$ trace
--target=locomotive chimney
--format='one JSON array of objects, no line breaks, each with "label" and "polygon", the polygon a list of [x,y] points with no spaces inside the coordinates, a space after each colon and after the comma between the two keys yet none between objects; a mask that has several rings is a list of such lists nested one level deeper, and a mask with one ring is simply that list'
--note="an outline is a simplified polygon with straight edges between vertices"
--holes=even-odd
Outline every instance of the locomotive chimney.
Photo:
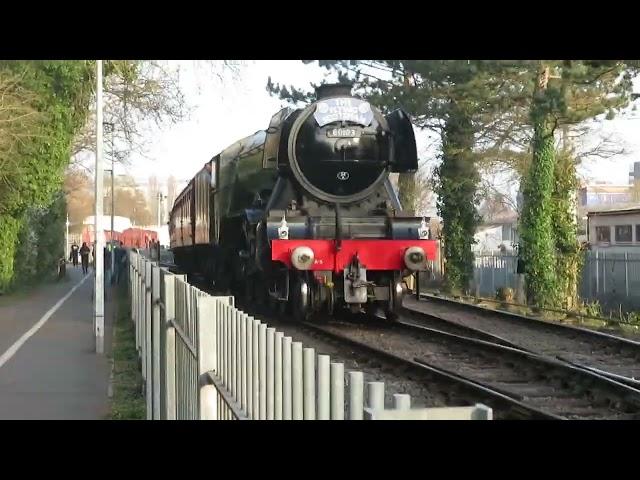
[{"label": "locomotive chimney", "polygon": [[328,97],[345,96],[350,97],[353,84],[351,83],[339,83],[337,84],[325,84],[321,85],[316,88],[316,100],[321,100]]}]

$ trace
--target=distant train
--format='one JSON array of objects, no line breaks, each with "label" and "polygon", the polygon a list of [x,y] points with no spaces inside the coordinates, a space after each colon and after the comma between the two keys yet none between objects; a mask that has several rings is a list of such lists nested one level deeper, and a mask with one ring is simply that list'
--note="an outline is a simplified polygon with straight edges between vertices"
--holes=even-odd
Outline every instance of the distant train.
[{"label": "distant train", "polygon": [[273,116],[267,129],[238,141],[208,161],[177,197],[170,214],[170,243],[176,263],[184,272],[201,274],[218,289],[241,295],[248,301],[268,302],[282,311],[289,309],[297,319],[307,319],[313,312],[324,311],[332,315],[337,308],[348,308],[354,312],[382,309],[390,319],[395,316],[406,290],[404,278],[418,271],[427,269],[428,261],[435,259],[436,241],[429,238],[428,218],[405,215],[389,178],[389,172],[411,172],[417,169],[416,143],[410,119],[401,109],[384,115],[369,103],[351,95],[351,85],[325,85],[318,88],[316,101],[302,109],[285,108]]},{"label": "distant train", "polygon": [[[158,241],[158,234],[156,231],[132,227],[121,232],[115,231],[105,230],[105,238],[106,242],[112,241],[122,242],[125,247],[136,248],[148,248],[150,243]],[[82,242],[85,242],[89,245],[93,245],[95,240],[92,225],[84,225],[81,236]]]}]

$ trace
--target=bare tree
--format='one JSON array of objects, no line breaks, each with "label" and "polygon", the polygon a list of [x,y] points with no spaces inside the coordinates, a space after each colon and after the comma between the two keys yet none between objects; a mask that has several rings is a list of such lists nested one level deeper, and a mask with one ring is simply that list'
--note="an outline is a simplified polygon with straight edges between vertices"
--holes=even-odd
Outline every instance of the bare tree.
[{"label": "bare tree", "polygon": [[[194,106],[187,103],[181,84],[181,62],[159,61],[108,61],[107,65],[109,74],[105,76],[104,95],[104,122],[114,126],[105,135],[109,155],[113,151],[115,162],[126,165],[129,154],[133,151],[145,157],[149,141],[144,136],[153,129],[162,129],[188,118]],[[222,61],[192,61],[189,67],[194,71],[199,89],[205,83],[232,83],[237,81],[246,62],[224,60]],[[72,166],[91,170],[90,158],[95,144],[95,111],[92,110],[86,123],[75,139],[72,152]]]},{"label": "bare tree", "polygon": [[[146,145],[144,138],[145,129],[149,126],[162,127],[179,121],[186,117],[188,111],[178,81],[178,70],[166,62],[146,61],[108,61],[109,74],[105,77],[104,96],[104,122],[114,126],[106,135],[105,140],[113,152],[116,162],[125,163],[129,152],[134,151],[144,154]],[[72,166],[85,163],[86,157],[83,153],[93,151],[95,143],[95,111],[92,110],[86,123],[75,139],[72,152],[73,157]]]}]

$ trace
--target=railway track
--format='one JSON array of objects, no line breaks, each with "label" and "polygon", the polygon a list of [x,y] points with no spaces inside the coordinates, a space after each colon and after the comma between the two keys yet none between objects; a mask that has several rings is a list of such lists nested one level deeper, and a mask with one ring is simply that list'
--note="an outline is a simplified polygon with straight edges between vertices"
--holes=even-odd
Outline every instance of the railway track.
[{"label": "railway track", "polygon": [[640,342],[605,333],[569,325],[561,324],[479,307],[436,297],[428,296],[427,300],[418,302],[412,298],[405,299],[405,308],[402,317],[425,325],[443,329],[451,328],[460,332],[464,335],[484,339],[523,350],[555,358],[580,368],[597,373],[633,387],[640,389]]},{"label": "railway track", "polygon": [[[306,322],[302,324],[250,308],[244,308],[247,312],[258,313],[269,322],[282,328],[289,335],[303,329],[313,337],[318,351],[323,351],[322,342],[332,341],[335,349],[341,350],[345,359],[353,361],[355,369],[366,365],[379,370],[396,381],[415,389],[414,382],[426,387],[429,406],[454,405],[482,402],[493,408],[497,418],[542,419],[640,419],[640,391],[606,376],[522,349],[507,338],[436,317],[431,318],[438,328],[430,328],[417,322],[409,322],[403,317],[397,325],[369,318],[366,323],[340,322],[321,324]],[[421,314],[408,312],[407,316],[424,319]]]},{"label": "railway track", "polygon": [[583,419],[640,419],[640,391],[604,376],[549,358],[507,346],[425,327],[403,323],[392,325],[376,323],[371,324],[335,323],[328,325],[304,324],[308,327],[337,338],[365,346],[378,354],[388,354],[462,378],[501,394],[529,407],[532,411],[543,412],[550,418]]},{"label": "railway track", "polygon": [[396,390],[411,394],[412,404],[431,407],[446,406],[465,406],[475,403],[483,403],[493,408],[495,419],[518,419],[557,420],[562,418],[549,412],[543,411],[526,404],[511,395],[493,388],[488,384],[442,369],[435,365],[422,363],[375,347],[370,344],[342,336],[328,330],[324,326],[309,322],[297,322],[289,317],[277,316],[251,306],[238,306],[246,312],[259,317],[278,329],[323,353],[330,354],[332,358],[345,363],[346,368],[364,371],[368,377],[392,386],[387,391]]}]

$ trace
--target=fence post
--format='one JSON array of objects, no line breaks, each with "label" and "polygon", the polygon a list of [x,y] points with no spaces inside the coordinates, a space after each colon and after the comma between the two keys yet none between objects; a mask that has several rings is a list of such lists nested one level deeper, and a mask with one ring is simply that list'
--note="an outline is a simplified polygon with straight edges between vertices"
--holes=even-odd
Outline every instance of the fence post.
[{"label": "fence post", "polygon": [[227,320],[228,312],[230,308],[228,305],[224,305],[222,310],[221,323],[221,344],[222,366],[222,373],[221,377],[222,383],[226,388],[228,385],[228,378],[229,368],[227,354],[227,332]]},{"label": "fence post", "polygon": [[152,267],[152,359],[153,407],[152,418],[156,420],[160,418],[161,388],[161,377],[160,356],[161,352],[160,335],[160,267],[154,264]]},{"label": "fence post", "polygon": [[596,276],[596,296],[599,295],[599,252],[600,251],[596,250],[595,255]]},{"label": "fence post", "polygon": [[266,420],[274,420],[275,395],[274,368],[274,346],[275,328],[267,328],[266,331]]},{"label": "fence post", "polygon": [[253,317],[247,316],[246,319],[246,390],[246,413],[249,418],[253,419]]},{"label": "fence post", "polygon": [[283,420],[283,404],[282,400],[283,396],[283,369],[282,352],[283,332],[275,332],[274,359],[274,420]]},{"label": "fence post", "polygon": [[375,410],[384,410],[384,382],[368,382],[368,408]]},{"label": "fence post", "polygon": [[145,309],[145,300],[146,296],[145,287],[145,280],[144,276],[145,270],[144,260],[140,260],[139,280],[140,278],[139,285],[140,285],[139,292],[140,296],[139,301],[139,305],[140,311],[138,325],[139,323],[139,329],[138,333],[139,341],[139,348],[141,363],[143,380],[146,381],[146,359],[144,349],[145,331],[145,320],[146,316]]},{"label": "fence post", "polygon": [[248,314],[242,313],[240,320],[240,373],[240,402],[241,408],[246,414],[248,413],[247,406],[247,337],[246,339],[247,331]]},{"label": "fence post", "polygon": [[491,269],[492,277],[492,283],[491,296],[495,295],[496,291],[495,280],[495,271],[497,264],[496,258],[494,257],[490,257],[492,261],[491,263],[493,264]]},{"label": "fence post", "polygon": [[292,420],[292,337],[283,337],[282,340],[282,416],[283,420]]},{"label": "fence post", "polygon": [[315,420],[316,412],[315,369],[315,350],[312,348],[304,348],[303,353],[303,416],[305,420]]},{"label": "fence post", "polygon": [[344,420],[344,365],[341,363],[331,363],[330,367],[331,383],[331,420]]},{"label": "fence post", "polygon": [[587,265],[589,265],[589,297],[588,297],[590,300],[593,294],[593,282],[591,281],[593,276],[592,257],[591,252],[587,251],[586,250],[585,254]]},{"label": "fence post", "polygon": [[[137,257],[136,278],[137,313],[136,318],[136,336],[138,356],[140,361],[143,362],[142,355],[142,343],[141,330],[143,319],[143,309],[144,305],[143,294],[143,283],[142,272],[140,266],[140,256]],[[144,376],[144,368],[142,371]]]},{"label": "fence post", "polygon": [[506,288],[510,288],[508,272],[508,263],[505,256],[501,263],[503,265],[504,269],[504,287]]},{"label": "fence post", "polygon": [[331,385],[330,380],[330,357],[327,355],[318,355],[318,368],[317,391],[318,404],[317,407],[317,420],[330,420],[330,389]]},{"label": "fence post", "polygon": [[259,371],[259,331],[260,321],[254,319],[252,327],[252,389],[253,396],[252,403],[252,419],[259,419],[260,408]]},{"label": "fence post", "polygon": [[259,354],[258,358],[259,370],[259,420],[266,420],[267,415],[266,413],[267,409],[266,406],[267,400],[266,375],[267,368],[266,339],[266,333],[267,325],[261,322],[258,329],[258,350]]},{"label": "fence post", "polygon": [[362,420],[364,411],[363,398],[364,383],[363,382],[363,372],[349,372],[349,395],[350,399],[349,404],[349,420]]},{"label": "fence post", "polygon": [[152,263],[149,261],[145,261],[145,338],[144,342],[145,362],[145,369],[146,373],[145,380],[145,390],[147,414],[147,420],[153,420],[153,391],[154,387],[153,382],[152,344],[152,297],[151,292],[152,278]]},{"label": "fence post", "polygon": [[141,335],[142,329],[143,316],[142,316],[144,304],[143,295],[143,288],[140,264],[140,255],[136,255],[136,275],[135,273],[136,282],[136,349],[138,353],[138,357],[142,362],[143,367],[142,372],[144,377],[144,361],[142,357],[142,339]]},{"label": "fence post", "polygon": [[302,342],[292,342],[292,347],[291,351],[292,363],[291,373],[292,379],[292,420],[303,420],[303,354]]},{"label": "fence post", "polygon": [[235,310],[234,320],[235,352],[234,370],[235,386],[235,390],[234,397],[239,405],[241,402],[241,363],[242,365],[241,356],[241,323],[243,314],[240,310]]},{"label": "fence post", "polygon": [[409,410],[411,407],[411,402],[410,395],[406,394],[393,394],[394,405],[394,409],[399,410]]},{"label": "fence post", "polygon": [[176,352],[175,329],[171,322],[175,320],[176,315],[175,308],[175,282],[176,276],[167,274],[164,279],[164,295],[165,315],[166,341],[165,352],[165,418],[168,420],[176,420]]},{"label": "fence post", "polygon": [[476,404],[474,412],[472,414],[471,420],[493,420],[493,410],[490,408],[482,404]]},{"label": "fence post", "polygon": [[624,255],[625,273],[625,288],[626,296],[628,299],[629,295],[629,291],[628,270],[628,252],[625,251]]},{"label": "fence post", "polygon": [[233,393],[233,387],[233,332],[232,327],[234,311],[235,310],[232,306],[228,306],[225,318],[226,331],[225,335],[226,343],[226,359],[227,375],[226,388],[228,392]]},{"label": "fence post", "polygon": [[205,376],[211,371],[217,371],[216,358],[216,314],[218,311],[215,303],[228,301],[228,297],[221,297],[199,296],[197,299],[197,312],[195,320],[197,343],[197,359],[199,387],[198,390],[198,418],[204,420],[213,420],[217,419],[218,406],[217,407],[218,395],[215,386],[208,383],[208,378]]},{"label": "fence post", "polygon": [[130,282],[129,284],[131,296],[131,318],[133,322],[136,333],[136,337],[135,341],[137,350],[137,327],[136,325],[137,307],[138,304],[136,294],[136,272],[134,263],[135,259],[134,252],[130,251],[129,254],[129,278]]},{"label": "fence post", "polygon": [[603,294],[606,294],[606,271],[607,267],[606,256],[606,252],[603,251],[603,259],[602,257],[603,263],[603,277],[602,281],[603,287]]},{"label": "fence post", "polygon": [[231,346],[230,350],[231,366],[231,371],[230,378],[231,382],[229,390],[233,398],[237,398],[237,367],[236,357],[238,352],[236,343],[237,341],[237,334],[236,321],[238,312],[235,308],[231,310],[231,319],[230,330]]}]

